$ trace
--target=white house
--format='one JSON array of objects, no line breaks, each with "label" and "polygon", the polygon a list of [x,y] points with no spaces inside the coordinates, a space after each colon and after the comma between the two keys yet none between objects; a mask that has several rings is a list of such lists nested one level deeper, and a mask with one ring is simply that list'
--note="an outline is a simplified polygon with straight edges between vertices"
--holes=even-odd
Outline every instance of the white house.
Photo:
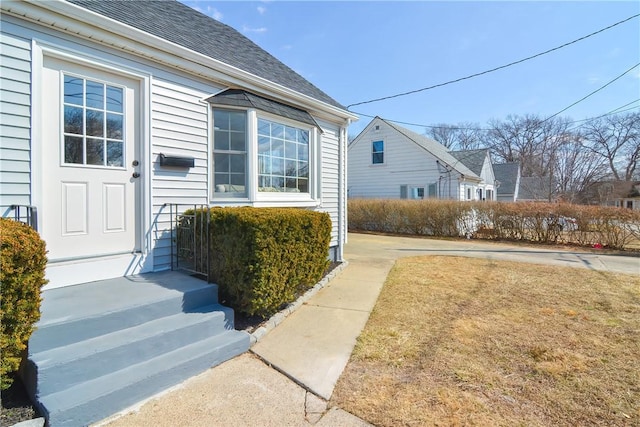
[{"label": "white house", "polygon": [[1,76],[0,215],[14,216],[12,205],[31,213],[49,251],[48,288],[170,268],[169,214],[166,204],[231,206],[298,207],[328,212],[333,222],[331,257],[339,261],[346,234],[345,216],[347,127],[357,116],[238,32],[178,2],[50,0],[6,1],[1,1]]},{"label": "white house", "polygon": [[413,199],[435,198],[459,200],[496,200],[495,178],[488,150],[475,150],[452,152],[436,141],[411,131],[377,116],[365,128],[348,146],[348,195],[352,198],[381,198],[396,199],[400,198]]}]

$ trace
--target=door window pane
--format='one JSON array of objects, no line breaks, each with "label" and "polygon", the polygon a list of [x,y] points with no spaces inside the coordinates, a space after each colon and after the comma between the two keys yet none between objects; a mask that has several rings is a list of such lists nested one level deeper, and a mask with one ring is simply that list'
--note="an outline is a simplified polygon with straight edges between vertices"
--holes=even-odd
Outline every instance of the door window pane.
[{"label": "door window pane", "polygon": [[125,163],[124,155],[125,151],[124,128],[124,89],[119,87],[106,85],[103,83],[79,77],[64,75],[64,82],[63,96],[64,104],[63,128],[64,136],[64,163],[69,164],[115,167],[123,167]]}]

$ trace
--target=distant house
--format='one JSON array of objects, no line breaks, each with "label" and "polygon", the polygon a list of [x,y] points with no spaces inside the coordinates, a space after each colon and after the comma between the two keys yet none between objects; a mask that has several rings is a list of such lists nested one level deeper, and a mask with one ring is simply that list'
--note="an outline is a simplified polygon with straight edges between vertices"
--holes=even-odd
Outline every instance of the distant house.
[{"label": "distant house", "polygon": [[406,129],[382,118],[376,116],[350,144],[348,148],[348,197],[403,199],[415,199],[434,198],[460,200],[496,200],[496,192],[494,172],[490,160],[488,150],[476,150],[451,152],[441,144],[434,140]]},{"label": "distant house", "polygon": [[610,181],[603,181],[592,184],[579,195],[580,202],[587,204],[610,206],[640,210],[640,181],[631,181],[614,180]]},{"label": "distant house", "polygon": [[516,162],[508,162],[510,163],[497,164],[493,164],[493,168],[495,176],[497,188],[497,201],[512,202],[517,201],[519,197],[520,177],[520,164]]},{"label": "distant house", "polygon": [[548,177],[539,177],[536,176],[532,177],[520,177],[520,183],[517,201],[549,202],[553,202],[557,201],[557,193],[555,190],[555,183]]}]

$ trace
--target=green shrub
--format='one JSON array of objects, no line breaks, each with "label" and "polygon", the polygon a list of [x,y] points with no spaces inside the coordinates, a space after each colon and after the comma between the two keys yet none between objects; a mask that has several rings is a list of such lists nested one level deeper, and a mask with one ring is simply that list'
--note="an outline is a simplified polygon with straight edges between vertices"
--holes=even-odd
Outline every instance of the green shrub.
[{"label": "green shrub", "polygon": [[40,289],[46,283],[45,276],[45,267],[47,262],[45,246],[38,233],[25,224],[0,217],[0,244],[1,248],[0,265],[0,285],[1,289],[0,312],[0,345],[1,363],[0,367],[1,389],[10,387],[12,379],[6,374],[16,371],[19,367],[29,338],[34,330],[34,324],[40,319]]},{"label": "green shrub", "polygon": [[[309,289],[321,279],[329,264],[328,253],[331,236],[331,222],[329,214],[300,209],[260,208],[243,207],[239,208],[213,208],[209,210],[211,221],[209,230],[210,258],[209,263],[210,279],[218,284],[221,298],[234,309],[247,314],[267,317],[278,311],[282,306],[295,300],[299,294]],[[204,214],[200,210],[197,215]]]}]

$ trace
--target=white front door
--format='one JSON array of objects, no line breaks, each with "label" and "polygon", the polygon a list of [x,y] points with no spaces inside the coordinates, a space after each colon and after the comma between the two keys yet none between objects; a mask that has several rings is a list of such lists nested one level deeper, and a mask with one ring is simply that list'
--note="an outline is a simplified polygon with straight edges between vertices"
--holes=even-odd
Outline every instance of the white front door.
[{"label": "white front door", "polygon": [[43,237],[47,245],[49,262],[47,273],[51,288],[111,277],[123,276],[134,272],[132,268],[141,252],[140,223],[140,160],[139,156],[140,124],[140,82],[125,76],[68,62],[45,56],[43,62],[43,85],[42,127],[43,191],[41,216]]}]

